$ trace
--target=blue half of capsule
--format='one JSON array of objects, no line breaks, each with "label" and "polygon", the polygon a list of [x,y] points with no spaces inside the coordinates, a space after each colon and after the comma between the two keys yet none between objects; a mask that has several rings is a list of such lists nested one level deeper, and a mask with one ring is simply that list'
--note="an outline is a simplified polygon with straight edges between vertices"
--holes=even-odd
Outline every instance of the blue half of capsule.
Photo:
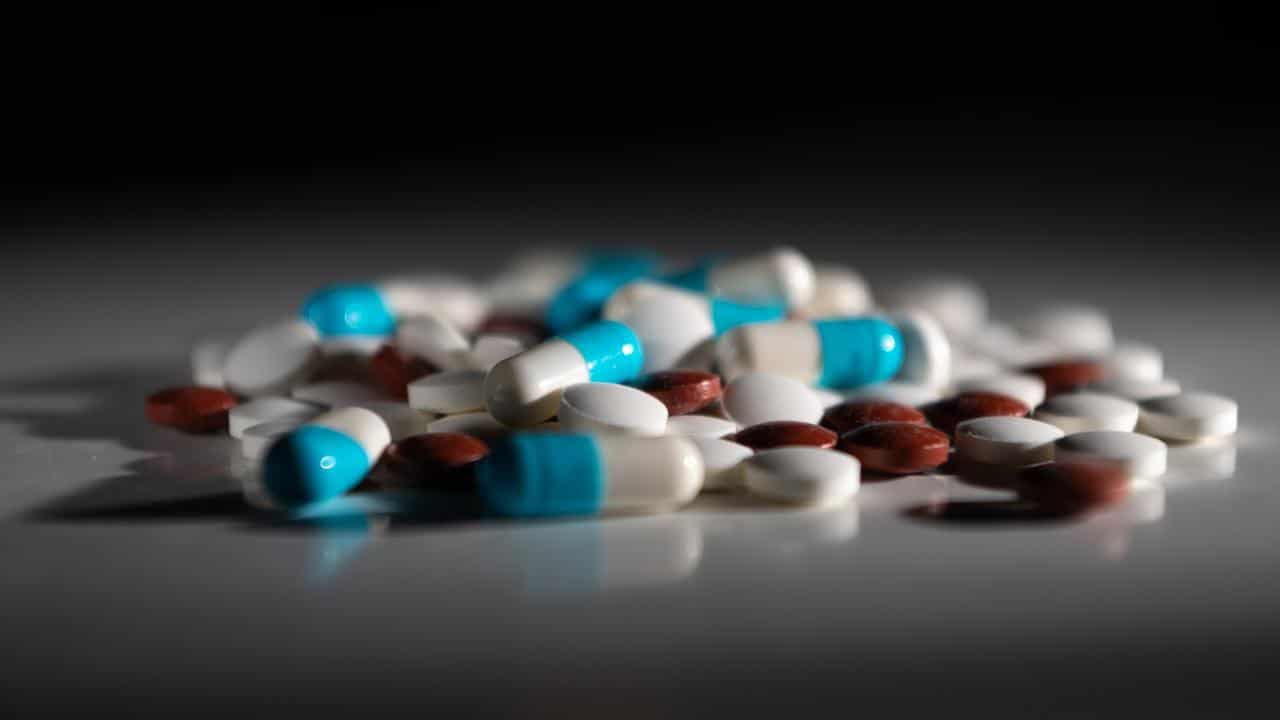
[{"label": "blue half of capsule", "polygon": [[644,362],[643,348],[639,339],[631,328],[621,322],[611,321],[602,321],[587,325],[559,337],[573,346],[584,358],[591,382],[622,383],[635,378],[641,374]]},{"label": "blue half of capsule", "polygon": [[333,285],[316,292],[304,304],[301,314],[323,336],[344,336],[357,335],[380,336],[393,334],[395,327],[395,317],[378,288],[372,285]]},{"label": "blue half of capsule", "polygon": [[822,372],[816,384],[832,388],[851,388],[886,381],[894,377],[901,367],[903,355],[901,334],[894,325],[878,317],[857,317],[819,320],[812,322],[819,336],[822,358]]},{"label": "blue half of capsule", "polygon": [[515,517],[529,517],[594,514],[600,511],[605,501],[605,481],[603,459],[594,438],[586,435],[518,433],[499,441],[477,466],[477,489],[487,507],[501,515]]},{"label": "blue half of capsule", "polygon": [[371,462],[361,445],[349,436],[330,428],[314,425],[303,425],[278,440],[269,448],[264,460],[262,470],[263,486],[274,502],[285,507],[296,507],[333,498],[346,492],[357,485],[369,471]]}]

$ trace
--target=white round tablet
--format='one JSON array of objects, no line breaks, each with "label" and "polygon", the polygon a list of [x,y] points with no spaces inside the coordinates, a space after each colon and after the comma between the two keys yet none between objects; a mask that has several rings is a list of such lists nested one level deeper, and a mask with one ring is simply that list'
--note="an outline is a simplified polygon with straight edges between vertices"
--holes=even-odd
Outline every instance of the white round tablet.
[{"label": "white round tablet", "polygon": [[1140,432],[1159,437],[1173,440],[1190,441],[1233,434],[1236,430],[1238,422],[1238,407],[1236,402],[1220,395],[1198,392],[1190,392],[1171,396],[1155,398],[1141,402]]},{"label": "white round tablet", "polygon": [[325,409],[313,404],[279,396],[263,396],[235,406],[228,411],[228,427],[229,435],[234,438],[241,438],[246,430],[253,426],[289,417],[321,414]]},{"label": "white round tablet", "polygon": [[408,405],[416,410],[448,415],[476,410],[484,407],[483,387],[486,373],[478,370],[452,370],[424,376],[408,384]]},{"label": "white round tablet", "polygon": [[667,407],[653,396],[639,389],[614,383],[589,382],[568,386],[561,395],[558,417],[563,429],[568,432],[589,433],[609,432],[645,436],[663,435],[668,419]]},{"label": "white round tablet", "polygon": [[955,445],[957,452],[971,460],[998,465],[1023,466],[1053,460],[1053,442],[1065,434],[1056,426],[1033,419],[1018,417],[994,416],[973,419],[962,422],[955,429]]},{"label": "white round tablet", "polygon": [[1100,430],[1132,431],[1136,426],[1139,411],[1136,403],[1116,396],[1093,392],[1075,392],[1056,395],[1048,399],[1035,410],[1034,418],[1055,425],[1067,433],[1073,433]]},{"label": "white round tablet", "polygon": [[1032,312],[1023,319],[1019,326],[1023,334],[1052,342],[1063,351],[1068,353],[1099,354],[1108,352],[1114,344],[1112,329],[1109,317],[1101,310],[1090,306],[1073,304],[1060,304],[1040,308]]},{"label": "white round tablet", "polygon": [[890,319],[899,329],[902,339],[902,365],[897,376],[898,380],[940,389],[950,381],[952,358],[951,345],[941,325],[928,313],[917,309],[890,314]]},{"label": "white round tablet", "polygon": [[877,400],[911,406],[920,406],[935,402],[941,398],[938,392],[934,389],[912,383],[891,381],[862,387],[850,391],[845,394],[846,400]]},{"label": "white round tablet", "polygon": [[1046,391],[1044,380],[1036,376],[1024,373],[1002,373],[995,375],[970,379],[955,383],[957,392],[986,392],[1006,395],[1021,401],[1029,407],[1034,408],[1044,402]]},{"label": "white round tablet", "polygon": [[1162,378],[1147,380],[1119,377],[1111,377],[1087,387],[1090,390],[1113,395],[1137,402],[1145,400],[1179,394],[1181,390],[1180,383],[1174,379]]},{"label": "white round tablet", "polygon": [[975,283],[961,278],[937,276],[917,278],[887,289],[882,295],[886,306],[921,309],[933,316],[952,338],[966,337],[983,326],[987,317],[987,301],[982,289]]},{"label": "white round tablet", "polygon": [[294,386],[304,381],[320,358],[318,333],[312,325],[299,318],[286,320],[259,327],[240,339],[229,351],[223,369],[224,380],[231,391],[241,395],[254,396],[286,393]]},{"label": "white round tablet", "polygon": [[1129,341],[1123,341],[1118,344],[1100,360],[1107,379],[1134,381],[1157,382],[1163,377],[1164,370],[1163,357],[1159,349],[1147,344]]},{"label": "white round tablet", "polygon": [[359,406],[376,413],[387,425],[390,432],[392,441],[398,441],[411,436],[426,433],[429,423],[437,417],[433,414],[422,412],[414,409],[404,402],[392,400],[379,400],[379,401],[363,403]]},{"label": "white round tablet", "polygon": [[744,483],[747,489],[756,495],[788,503],[823,506],[839,504],[847,501],[858,491],[860,482],[860,464],[853,456],[831,450],[808,447],[782,447],[759,452],[744,461]]},{"label": "white round tablet", "polygon": [[690,439],[703,457],[705,472],[702,490],[724,490],[740,486],[743,480],[744,470],[743,461],[752,456],[753,452],[750,448],[731,441],[710,437],[691,436]]},{"label": "white round tablet", "polygon": [[769,421],[788,420],[817,423],[823,413],[822,403],[809,387],[798,381],[784,376],[761,373],[751,373],[732,380],[724,390],[722,398],[723,407],[731,418],[741,426],[746,427]]},{"label": "white round tablet", "polygon": [[472,435],[486,442],[495,441],[510,434],[512,430],[500,422],[487,412],[483,411],[476,411],[449,415],[433,420],[427,425],[427,432],[436,433],[463,433]]},{"label": "white round tablet", "polygon": [[700,437],[719,438],[737,431],[739,426],[731,420],[716,416],[703,414],[690,414],[670,417],[667,420],[665,433],[671,435],[680,435],[692,437]]},{"label": "white round tablet", "polygon": [[291,397],[299,401],[310,403],[327,408],[346,407],[389,399],[386,393],[379,388],[363,383],[341,380],[329,380],[298,386],[292,390]]},{"label": "white round tablet", "polygon": [[1098,461],[1117,464],[1128,474],[1134,477],[1147,478],[1157,477],[1165,473],[1167,462],[1167,446],[1155,438],[1133,432],[1111,431],[1093,431],[1072,434],[1055,441],[1055,459],[1062,461]]}]

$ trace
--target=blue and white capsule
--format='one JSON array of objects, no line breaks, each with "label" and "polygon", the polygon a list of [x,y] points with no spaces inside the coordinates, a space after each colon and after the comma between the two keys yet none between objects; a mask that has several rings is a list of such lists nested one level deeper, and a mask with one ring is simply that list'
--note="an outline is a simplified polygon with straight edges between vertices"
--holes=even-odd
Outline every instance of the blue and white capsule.
[{"label": "blue and white capsule", "polygon": [[377,461],[391,441],[390,431],[384,420],[374,412],[360,407],[346,407],[317,416],[275,441],[267,451],[263,461],[261,478],[263,489],[272,502],[279,507],[292,508],[326,500],[342,495],[359,484]]},{"label": "blue and white capsule", "polygon": [[336,284],[322,289],[308,297],[300,314],[326,339],[348,339],[362,337],[384,337],[392,335],[400,318],[417,315],[436,315],[464,330],[475,328],[487,312],[488,303],[477,289],[461,279],[440,277],[394,279],[378,283]]},{"label": "blue and white capsule", "polygon": [[508,426],[527,427],[547,420],[556,414],[563,389],[574,384],[588,382],[624,383],[643,374],[644,351],[640,340],[630,327],[620,322],[600,321],[548,340],[537,346],[500,362],[492,368],[485,379],[484,394],[486,409],[497,420]]},{"label": "blue and white capsule", "polygon": [[730,331],[717,341],[716,354],[721,373],[727,381],[748,373],[767,373],[787,376],[810,385],[832,388],[853,388],[889,380],[900,370],[903,360],[903,340],[898,328],[882,317],[858,317],[743,325]]},{"label": "blue and white capsule", "polygon": [[498,442],[477,468],[477,487],[484,502],[496,514],[515,517],[534,517],[612,513],[655,513],[672,511],[692,501],[701,489],[705,472],[703,461],[695,445],[685,437],[671,436],[650,438],[552,433],[515,433]]},{"label": "blue and white capsule", "polygon": [[804,307],[814,296],[816,283],[814,267],[806,256],[791,247],[779,247],[765,253],[724,260],[705,261],[687,270],[665,278],[666,282],[700,292],[704,292],[746,302],[769,303],[780,303],[789,308]]},{"label": "blue and white capsule", "polygon": [[619,287],[638,279],[651,276],[658,269],[658,260],[653,254],[640,252],[617,252],[593,256],[585,262],[580,272],[551,298],[544,312],[544,322],[553,333],[561,334],[585,325],[598,319],[602,306]]},{"label": "blue and white capsule", "polygon": [[704,341],[721,335],[732,328],[748,323],[782,321],[788,310],[780,303],[747,303],[651,281],[637,281],[624,286],[614,293],[604,307],[602,314],[605,319],[623,322],[637,334],[645,350],[643,372],[647,373],[690,365],[688,359]]}]

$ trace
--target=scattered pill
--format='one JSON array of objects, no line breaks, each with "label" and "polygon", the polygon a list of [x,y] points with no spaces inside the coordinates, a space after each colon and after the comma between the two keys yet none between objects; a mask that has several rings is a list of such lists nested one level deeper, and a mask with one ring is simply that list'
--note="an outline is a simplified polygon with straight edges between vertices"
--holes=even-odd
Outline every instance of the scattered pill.
[{"label": "scattered pill", "polygon": [[291,397],[297,400],[328,408],[351,406],[387,399],[387,395],[379,388],[368,384],[342,380],[329,380],[297,386],[290,392]]},{"label": "scattered pill", "polygon": [[225,383],[223,372],[226,358],[230,350],[230,344],[221,340],[207,340],[197,343],[191,350],[192,380],[193,384],[200,386],[219,388],[223,387]]},{"label": "scattered pill", "polygon": [[263,460],[262,475],[263,486],[273,501],[284,507],[292,507],[325,500],[345,493],[360,482],[390,443],[390,435],[387,426],[377,414],[359,407],[349,407],[328,412],[310,420],[275,441],[268,450]]},{"label": "scattered pill", "polygon": [[796,316],[808,319],[817,319],[831,317],[847,317],[867,313],[873,306],[870,292],[867,283],[860,274],[850,269],[836,266],[818,266],[814,273],[814,291],[810,300],[796,311]]},{"label": "scattered pill", "polygon": [[1123,398],[1096,392],[1075,392],[1056,395],[1048,399],[1037,408],[1034,415],[1035,419],[1055,425],[1068,434],[1096,430],[1133,431],[1137,423],[1139,411],[1138,404]]},{"label": "scattered pill", "polygon": [[722,438],[737,431],[739,426],[731,420],[715,416],[703,414],[689,414],[667,418],[665,434],[695,437],[703,437]]},{"label": "scattered pill", "polygon": [[950,382],[952,359],[951,345],[941,325],[926,312],[918,310],[907,310],[890,315],[890,319],[900,332],[902,341],[902,364],[895,378],[901,381],[919,384],[927,387],[940,388]]},{"label": "scattered pill", "polygon": [[723,407],[732,420],[745,427],[776,420],[790,420],[816,424],[824,412],[821,403],[809,387],[791,378],[772,374],[754,373],[739,377],[725,388],[722,398]]},{"label": "scattered pill", "polygon": [[956,383],[956,391],[960,393],[975,392],[993,393],[1012,397],[1019,400],[1030,408],[1034,408],[1044,401],[1046,394],[1046,382],[1036,375],[1024,373],[1002,373],[997,375],[975,378]]},{"label": "scattered pill", "polygon": [[501,515],[523,517],[594,514],[599,512],[634,513],[670,511],[691,501],[701,489],[704,476],[703,460],[695,445],[682,437],[641,438],[615,435],[517,433],[491,446],[491,453],[477,466],[477,485],[481,496],[491,509]]},{"label": "scattered pill", "polygon": [[1052,460],[1054,456],[1054,441],[1064,436],[1062,430],[1050,424],[1028,418],[996,416],[978,418],[962,422],[955,428],[955,445],[957,452],[972,460],[996,465],[1023,466]]},{"label": "scattered pill", "polygon": [[500,422],[484,411],[477,411],[444,416],[430,421],[427,426],[427,431],[433,433],[443,433],[456,432],[472,435],[491,445],[498,440],[511,433],[510,428]]},{"label": "scattered pill", "polygon": [[1077,433],[1058,439],[1055,443],[1054,457],[1061,462],[1101,462],[1114,465],[1130,476],[1141,478],[1153,478],[1164,474],[1167,464],[1167,447],[1163,442],[1149,436],[1131,432],[1103,430]]},{"label": "scattered pill", "polygon": [[782,447],[759,452],[744,461],[744,484],[751,493],[770,499],[787,503],[817,506],[830,506],[846,502],[858,492],[860,481],[860,466],[858,461],[850,455],[832,450],[809,447]]},{"label": "scattered pill", "polygon": [[925,415],[914,407],[898,403],[878,400],[856,400],[845,402],[827,409],[820,420],[821,425],[832,430],[839,436],[868,424],[886,422],[904,422],[924,425],[926,421]]},{"label": "scattered pill", "polygon": [[716,352],[721,371],[728,380],[753,372],[788,376],[805,384],[834,388],[853,388],[889,380],[899,371],[902,360],[902,340],[898,329],[883,319],[876,317],[818,319],[811,322],[794,321],[745,325],[732,329],[718,340]]},{"label": "scattered pill", "polygon": [[400,350],[392,345],[384,345],[370,358],[369,367],[373,379],[389,394],[402,400],[408,400],[408,385],[415,380],[436,371],[436,368],[425,361]]},{"label": "scattered pill", "polygon": [[845,396],[848,401],[876,400],[917,407],[936,401],[941,397],[935,389],[911,383],[891,381],[862,387],[847,392]]},{"label": "scattered pill", "polygon": [[416,315],[434,315],[439,317],[465,332],[471,332],[489,313],[489,301],[476,285],[456,276],[439,274],[429,274],[417,276],[394,277],[382,280],[377,285],[386,302],[400,320]]},{"label": "scattered pill", "polygon": [[917,308],[927,312],[937,320],[951,338],[963,338],[973,334],[985,324],[987,316],[987,300],[981,288],[973,282],[955,277],[936,276],[919,278],[889,288],[881,294],[887,307]]},{"label": "scattered pill", "polygon": [[842,403],[846,400],[841,393],[827,388],[812,388],[813,392],[818,398],[823,408],[826,409]]},{"label": "scattered pill", "polygon": [[647,252],[628,252],[622,251],[602,254],[589,258],[578,275],[556,293],[547,304],[543,317],[545,323],[550,330],[560,336],[598,320],[602,308],[611,295],[627,283],[650,276],[657,268],[657,259]]},{"label": "scattered pill", "polygon": [[1099,309],[1082,305],[1064,304],[1040,308],[1031,312],[1019,324],[1019,329],[1027,336],[1052,342],[1063,352],[1091,355],[1105,353],[1111,349],[1114,343],[1110,320],[1106,314]]},{"label": "scattered pill", "polygon": [[1110,376],[1105,379],[1088,386],[1087,390],[1113,395],[1137,402],[1150,399],[1175,395],[1181,393],[1181,387],[1178,381],[1168,378],[1145,380]]},{"label": "scattered pill", "polygon": [[864,469],[889,474],[909,474],[927,471],[946,463],[949,454],[950,444],[947,434],[939,430],[915,423],[905,422],[882,422],[863,426],[841,436],[838,446],[840,450],[856,457]]},{"label": "scattered pill", "polygon": [[1029,411],[1027,404],[1012,396],[989,392],[963,392],[954,396],[927,406],[925,412],[931,425],[950,435],[961,422],[982,417],[1025,417]]},{"label": "scattered pill", "polygon": [[313,419],[322,413],[309,412],[282,416],[270,421],[251,426],[242,431],[240,438],[241,453],[244,458],[252,460],[260,460],[275,440],[287,434],[308,421]]},{"label": "scattered pill", "polygon": [[484,334],[477,336],[470,350],[468,363],[469,367],[486,373],[499,362],[522,352],[527,348],[526,344],[517,338],[495,334]]},{"label": "scattered pill", "polygon": [[235,396],[223,390],[209,387],[188,386],[161,390],[147,397],[145,404],[145,415],[150,422],[174,428],[189,433],[205,433],[225,429],[228,423],[228,411],[238,403]]},{"label": "scattered pill", "polygon": [[[487,294],[492,302],[492,310],[495,314],[481,324],[479,332],[507,332],[493,328],[490,324],[494,318],[525,317],[541,311],[558,290],[571,281],[582,265],[582,258],[572,252],[556,249],[543,249],[519,253],[500,271],[494,275],[487,285]],[[543,340],[550,333],[544,332],[535,341]]]},{"label": "scattered pill", "polygon": [[673,416],[688,414],[701,410],[718,399],[722,393],[721,379],[713,373],[689,370],[669,370],[644,375],[632,383],[636,387],[652,395],[666,406],[669,414]]},{"label": "scattered pill", "polygon": [[1038,377],[1044,382],[1046,397],[1081,389],[1104,378],[1104,370],[1101,364],[1096,361],[1087,359],[1064,360],[1026,367],[1023,371]]},{"label": "scattered pill", "polygon": [[1106,378],[1131,381],[1157,382],[1163,378],[1164,372],[1163,356],[1159,349],[1150,345],[1129,341],[1122,341],[1100,359]]},{"label": "scattered pill", "polygon": [[420,315],[407,318],[400,322],[395,331],[395,347],[409,355],[422,358],[432,365],[444,370],[471,369],[471,345],[458,328],[442,318],[434,315]]},{"label": "scattered pill", "polygon": [[1236,402],[1223,396],[1199,392],[1189,392],[1171,396],[1154,398],[1142,402],[1139,425],[1141,432],[1168,440],[1191,441],[1234,434],[1237,430],[1238,418],[1238,407]]},{"label": "scattered pill", "polygon": [[953,346],[951,380],[953,386],[969,381],[998,375],[1004,372],[1004,364],[989,357],[961,348]]},{"label": "scattered pill", "polygon": [[291,319],[262,326],[252,331],[237,342],[228,353],[223,372],[228,389],[237,394],[249,396],[287,394],[292,387],[305,381],[320,359],[319,336],[314,327],[301,319]]},{"label": "scattered pill", "polygon": [[388,446],[382,457],[382,465],[388,472],[378,475],[378,484],[392,488],[436,489],[456,491],[469,491],[475,489],[475,469],[478,462],[488,454],[489,447],[478,438],[460,433],[427,433],[407,437]]},{"label": "scattered pill", "polygon": [[484,399],[483,392],[486,373],[475,370],[453,370],[428,375],[408,384],[408,404],[416,410],[448,415],[478,410],[484,407]]},{"label": "scattered pill", "polygon": [[1022,469],[1017,476],[1016,489],[1020,497],[1052,512],[1073,513],[1110,506],[1122,501],[1129,495],[1130,477],[1118,467],[1105,463],[1069,462],[1050,462]]},{"label": "scattered pill", "polygon": [[388,400],[379,400],[363,403],[359,406],[378,414],[387,425],[392,441],[398,441],[407,437],[428,432],[428,426],[437,416],[432,413],[422,412],[414,409],[404,402]]},{"label": "scattered pill", "polygon": [[612,432],[643,436],[655,436],[663,434],[667,426],[668,413],[665,405],[648,393],[632,387],[612,383],[590,382],[570,386],[562,393],[558,413],[559,421],[565,431],[576,433]]},{"label": "scattered pill", "polygon": [[669,283],[701,292],[705,292],[747,302],[780,302],[790,308],[802,307],[812,299],[815,291],[815,272],[811,263],[804,255],[790,247],[780,247],[761,254],[701,263],[688,270],[666,279]]},{"label": "scattered pill", "polygon": [[786,446],[807,446],[821,448],[830,448],[835,446],[838,438],[835,432],[827,428],[811,423],[784,420],[765,422],[741,429],[731,436],[726,438],[757,451]]},{"label": "scattered pill", "polygon": [[324,288],[311,295],[304,303],[301,314],[305,321],[311,324],[322,337],[345,336],[388,336],[394,332],[396,324],[395,313],[378,287],[370,284],[341,284]]},{"label": "scattered pill", "polygon": [[705,474],[702,491],[726,490],[738,487],[742,484],[744,472],[743,461],[754,453],[752,449],[735,442],[714,437],[689,436],[690,441],[695,445],[703,460]]},{"label": "scattered pill", "polygon": [[639,340],[626,325],[612,321],[602,321],[550,340],[497,364],[487,375],[484,385],[485,408],[500,422],[513,426],[530,426],[549,419],[557,412],[562,390],[571,385],[587,382],[623,383],[637,378],[643,365],[643,350]]},{"label": "scattered pill", "polygon": [[228,430],[231,437],[240,438],[247,429],[254,426],[290,416],[309,415],[313,417],[322,413],[324,409],[313,404],[289,398],[274,396],[263,396],[235,406],[228,411]]}]

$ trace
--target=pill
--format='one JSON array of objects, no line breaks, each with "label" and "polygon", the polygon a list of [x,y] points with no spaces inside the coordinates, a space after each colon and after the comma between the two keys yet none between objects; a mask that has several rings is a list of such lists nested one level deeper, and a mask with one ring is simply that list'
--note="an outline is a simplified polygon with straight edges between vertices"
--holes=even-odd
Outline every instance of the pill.
[{"label": "pill", "polygon": [[241,453],[244,458],[252,460],[258,460],[262,458],[273,443],[279,438],[287,434],[322,413],[307,412],[281,416],[273,420],[248,427],[241,433],[240,440]]},{"label": "pill", "polygon": [[716,416],[704,414],[689,414],[667,418],[665,434],[693,437],[701,437],[722,438],[737,431],[739,426],[731,420]]},{"label": "pill", "polygon": [[1164,474],[1167,464],[1167,446],[1158,439],[1141,434],[1130,432],[1104,430],[1076,433],[1060,438],[1055,442],[1054,457],[1060,462],[1101,462],[1116,466],[1130,476],[1138,478],[1153,478]]},{"label": "pill", "polygon": [[1138,405],[1130,400],[1097,392],[1075,392],[1060,394],[1050,398],[1037,408],[1034,415],[1035,419],[1055,425],[1068,434],[1096,430],[1133,431],[1137,423],[1139,411]]},{"label": "pill", "polygon": [[784,420],[760,423],[740,430],[731,436],[726,438],[757,451],[786,446],[806,446],[822,448],[834,447],[838,439],[836,433],[827,428],[811,423]]},{"label": "pill", "polygon": [[846,400],[841,393],[827,388],[811,388],[818,399],[823,408],[826,409],[842,403]]},{"label": "pill", "polygon": [[191,351],[192,383],[199,386],[219,388],[224,386],[225,382],[223,371],[226,357],[231,347],[230,343],[222,340],[204,340],[196,344]]},{"label": "pill", "polygon": [[1161,397],[1179,394],[1181,389],[1180,383],[1174,379],[1166,378],[1151,380],[1145,380],[1115,376],[1108,377],[1087,387],[1088,390],[1117,396],[1136,402]]},{"label": "pill", "polygon": [[461,331],[457,327],[440,317],[433,315],[420,315],[407,318],[400,322],[395,331],[395,347],[411,356],[420,357],[432,365],[443,370],[471,369],[471,345]]},{"label": "pill", "polygon": [[742,484],[744,471],[743,462],[753,454],[752,449],[735,442],[713,437],[689,436],[702,458],[705,474],[702,491],[726,490],[738,487]]},{"label": "pill", "polygon": [[763,304],[746,303],[653,282],[642,281],[627,284],[613,294],[603,308],[603,319],[623,322],[636,333],[645,349],[645,373],[683,366],[683,361],[704,342],[740,325],[753,322],[769,322],[783,320],[787,309],[779,303]]},{"label": "pill", "polygon": [[327,408],[352,406],[387,399],[387,394],[379,387],[364,383],[345,380],[329,380],[296,386],[289,395],[296,400]]},{"label": "pill", "polygon": [[438,274],[393,277],[380,280],[377,285],[386,302],[398,319],[403,321],[406,317],[420,315],[436,315],[467,333],[471,331],[489,314],[490,304],[488,298],[473,282],[457,276]]},{"label": "pill", "polygon": [[447,415],[478,410],[484,407],[484,397],[483,393],[486,373],[478,370],[452,370],[432,374],[418,379],[408,385],[408,404],[415,410]]},{"label": "pill", "polygon": [[1142,402],[1139,425],[1141,432],[1162,438],[1181,441],[1190,441],[1233,434],[1237,430],[1238,418],[1238,407],[1236,402],[1223,396],[1200,392],[1189,392],[1171,396],[1154,398]]},{"label": "pill", "polygon": [[454,491],[470,491],[475,489],[475,471],[477,463],[489,453],[489,447],[478,438],[460,433],[426,433],[407,437],[388,446],[382,457],[383,468],[388,472],[378,473],[378,485],[391,488],[436,489]]},{"label": "pill", "polygon": [[889,381],[854,389],[845,394],[846,400],[851,401],[876,400],[918,407],[936,401],[940,398],[939,393],[934,389],[912,383]]},{"label": "pill", "polygon": [[997,416],[976,418],[962,422],[955,428],[955,445],[957,452],[969,459],[984,463],[1009,466],[1024,466],[1052,460],[1054,456],[1054,441],[1064,436],[1062,430],[1053,425],[1029,418]]},{"label": "pill", "polygon": [[341,357],[362,358],[369,358],[383,345],[386,339],[384,336],[333,336],[331,337],[322,337],[319,345],[321,354],[327,358]]},{"label": "pill", "polygon": [[425,361],[400,350],[389,344],[385,344],[370,358],[369,368],[372,378],[391,396],[404,400],[408,398],[408,385],[415,380],[436,371],[436,368]]},{"label": "pill", "polygon": [[952,360],[951,379],[953,386],[968,381],[998,375],[1004,372],[1003,364],[989,357],[981,355],[957,346],[953,346]]},{"label": "pill", "polygon": [[948,434],[953,433],[957,425],[965,421],[982,417],[1025,417],[1029,411],[1028,406],[1020,400],[1011,396],[997,393],[981,392],[965,392],[924,407],[925,413],[929,420],[930,424]]},{"label": "pill", "polygon": [[805,384],[834,388],[852,388],[890,380],[898,371],[902,362],[902,339],[896,327],[879,317],[860,317],[743,325],[729,331],[718,340],[716,353],[721,372],[728,381],[752,372],[789,376]]},{"label": "pill", "polygon": [[554,333],[562,335],[599,319],[601,309],[609,298],[621,287],[635,280],[651,276],[657,268],[657,260],[651,254],[643,252],[616,252],[598,255],[588,259],[580,273],[556,293],[547,304],[543,317],[544,323]]},{"label": "pill", "polygon": [[1010,372],[965,380],[956,383],[956,391],[960,393],[975,392],[993,393],[1012,397],[1019,400],[1030,408],[1034,408],[1044,401],[1046,394],[1046,382],[1036,375]]},{"label": "pill", "polygon": [[499,362],[520,353],[526,349],[526,344],[520,340],[513,337],[495,334],[482,334],[476,338],[470,350],[468,366],[473,369],[487,372]]},{"label": "pill", "polygon": [[823,407],[815,394],[806,385],[791,378],[762,372],[744,375],[729,383],[722,396],[723,407],[730,418],[743,427],[776,420],[789,420],[816,424],[823,414]]},{"label": "pill", "polygon": [[688,370],[667,370],[642,376],[632,383],[636,387],[652,395],[666,406],[669,414],[673,416],[692,413],[707,407],[721,396],[722,389],[720,377],[714,373]]},{"label": "pill", "polygon": [[275,441],[267,451],[263,460],[262,475],[263,486],[273,501],[282,507],[292,507],[325,500],[345,493],[360,482],[390,443],[390,435],[387,426],[377,414],[363,408],[349,407],[327,412],[308,421]]},{"label": "pill", "polygon": [[662,435],[667,425],[668,413],[665,405],[648,393],[632,387],[613,383],[589,382],[570,386],[562,392],[558,413],[559,421],[565,431],[582,434],[609,432],[643,436]]},{"label": "pill", "polygon": [[1114,343],[1110,320],[1103,311],[1089,306],[1073,304],[1058,304],[1035,309],[1020,321],[1018,328],[1024,335],[1053,342],[1063,352],[1088,355],[1105,353],[1111,349]]},{"label": "pill", "polygon": [[1064,462],[1058,461],[1032,466],[1021,470],[1017,477],[1015,488],[1021,498],[1053,512],[1074,513],[1106,507],[1123,501],[1129,495],[1130,477],[1119,468],[1108,463]]},{"label": "pill", "polygon": [[845,402],[827,409],[820,420],[821,425],[834,431],[838,436],[872,423],[889,422],[904,422],[924,425],[926,421],[925,415],[914,407],[898,403],[876,400],[856,400]]},{"label": "pill", "polygon": [[812,264],[804,255],[790,247],[779,247],[764,253],[728,259],[705,261],[676,275],[666,278],[667,282],[701,292],[706,292],[746,302],[780,302],[789,308],[802,307],[812,299],[815,289],[815,272]]},{"label": "pill", "polygon": [[319,337],[314,327],[301,319],[291,319],[265,325],[255,329],[235,343],[228,354],[222,371],[228,388],[236,394],[250,396],[287,394],[292,387],[305,381],[320,360]]},{"label": "pill", "polygon": [[898,380],[936,388],[941,388],[950,382],[952,358],[951,345],[941,325],[928,313],[918,310],[908,310],[891,314],[889,319],[900,331],[902,343],[902,356],[901,367],[896,376]]},{"label": "pill", "polygon": [[544,323],[538,318],[518,315],[493,315],[486,318],[476,330],[478,336],[488,335],[503,336],[518,340],[527,347],[541,342],[549,337],[551,333]]},{"label": "pill", "polygon": [[380,288],[371,284],[340,284],[325,287],[311,295],[304,303],[301,313],[303,319],[314,327],[321,337],[354,335],[367,336],[389,336],[395,331],[396,316]]},{"label": "pill", "polygon": [[1037,376],[1044,382],[1046,397],[1081,389],[1104,378],[1104,371],[1102,365],[1096,361],[1088,359],[1069,359],[1026,367],[1023,372]]},{"label": "pill", "polygon": [[378,414],[387,425],[392,441],[398,441],[406,437],[428,432],[428,425],[437,417],[434,413],[422,412],[414,409],[404,402],[393,400],[377,400],[363,403],[359,406]]},{"label": "pill", "polygon": [[485,408],[500,422],[513,426],[530,426],[549,419],[557,412],[561,392],[568,386],[585,382],[623,383],[637,378],[643,365],[643,351],[639,340],[626,325],[612,321],[601,321],[552,339],[499,363],[489,372],[484,384]]},{"label": "pill", "polygon": [[842,435],[839,440],[838,449],[857,458],[865,470],[890,474],[909,474],[927,471],[946,463],[949,454],[950,444],[947,434],[939,430],[915,423],[905,422],[885,422],[866,425]]},{"label": "pill", "polygon": [[1163,356],[1159,349],[1147,344],[1130,341],[1122,341],[1100,359],[1106,378],[1134,381],[1156,382],[1163,378],[1164,372]]},{"label": "pill", "polygon": [[987,301],[984,293],[978,285],[962,278],[942,276],[916,278],[895,286],[891,286],[881,293],[883,302],[887,307],[920,309],[928,313],[939,322],[951,338],[963,338],[973,334],[985,324],[987,316]]},{"label": "pill", "polygon": [[289,398],[276,396],[262,396],[236,406],[228,410],[228,430],[231,437],[238,438],[250,427],[290,416],[307,415],[313,417],[322,413],[324,409],[313,404]]},{"label": "pill", "polygon": [[751,492],[762,497],[786,503],[819,506],[830,506],[845,503],[858,492],[860,481],[860,466],[858,461],[850,455],[832,450],[809,447],[782,447],[759,452],[744,461],[744,485]]},{"label": "pill", "polygon": [[515,433],[491,446],[491,452],[477,467],[477,488],[486,505],[500,515],[519,517],[596,514],[600,512],[634,513],[670,511],[690,502],[701,489],[704,475],[703,461],[695,445],[685,438],[671,436],[651,438],[605,435]]},{"label": "pill", "polygon": [[494,418],[486,411],[477,411],[443,416],[428,422],[427,431],[433,433],[445,433],[454,432],[472,435],[491,445],[492,443],[509,434],[511,430]]},{"label": "pill", "polygon": [[174,428],[189,433],[205,433],[225,429],[228,423],[228,411],[238,403],[235,396],[221,389],[196,386],[166,388],[147,396],[145,403],[145,417],[152,423]]},{"label": "pill", "polygon": [[867,283],[859,273],[847,268],[835,266],[817,266],[814,272],[814,291],[810,300],[795,311],[796,316],[807,319],[815,319],[831,317],[845,317],[863,314],[869,312],[873,306],[870,292]]}]

